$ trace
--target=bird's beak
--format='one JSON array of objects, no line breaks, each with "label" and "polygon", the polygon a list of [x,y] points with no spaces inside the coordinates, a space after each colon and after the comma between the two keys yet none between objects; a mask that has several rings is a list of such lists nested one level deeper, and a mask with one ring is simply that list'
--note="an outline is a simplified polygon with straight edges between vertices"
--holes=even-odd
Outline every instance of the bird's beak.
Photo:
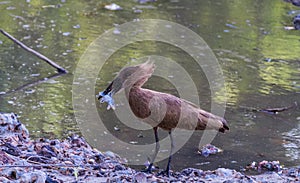
[{"label": "bird's beak", "polygon": [[112,89],[113,81],[112,81],[107,88],[103,91],[98,94],[100,95],[97,95],[99,101],[103,96],[110,94],[109,93]]}]

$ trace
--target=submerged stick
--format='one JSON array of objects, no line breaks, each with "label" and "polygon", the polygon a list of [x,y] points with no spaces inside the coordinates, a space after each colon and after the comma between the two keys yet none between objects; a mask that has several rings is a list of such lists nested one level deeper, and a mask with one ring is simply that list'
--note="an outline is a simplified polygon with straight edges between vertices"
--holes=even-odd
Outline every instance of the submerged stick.
[{"label": "submerged stick", "polygon": [[277,113],[282,112],[288,110],[292,108],[296,108],[298,106],[297,102],[294,102],[292,105],[283,107],[267,108],[259,109],[250,107],[240,106],[241,109],[244,109],[249,110],[255,112],[262,112],[272,114],[279,114]]},{"label": "submerged stick", "polygon": [[1,29],[0,28],[0,32],[7,37],[20,46],[27,51],[35,55],[41,59],[45,61],[50,65],[55,68],[56,68],[59,73],[67,73],[67,70],[66,70],[62,67],[57,64],[56,63],[45,56],[34,50],[30,48],[24,44],[20,41],[15,38],[5,31]]},{"label": "submerged stick", "polygon": [[65,74],[66,73],[56,73],[54,74],[44,78],[40,79],[37,80],[26,84],[18,87],[18,88],[13,89],[7,92],[0,92],[0,98],[3,95],[7,95],[11,93],[26,89],[26,88],[34,86],[45,82],[51,79],[53,79],[61,76]]}]

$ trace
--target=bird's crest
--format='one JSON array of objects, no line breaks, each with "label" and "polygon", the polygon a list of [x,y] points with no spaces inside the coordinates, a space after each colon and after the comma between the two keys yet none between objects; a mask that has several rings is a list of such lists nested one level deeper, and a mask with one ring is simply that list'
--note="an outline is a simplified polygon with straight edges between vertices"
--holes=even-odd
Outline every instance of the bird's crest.
[{"label": "bird's crest", "polygon": [[123,84],[123,88],[140,87],[144,86],[143,85],[151,76],[154,71],[155,67],[154,63],[149,58],[147,62],[134,66],[133,65],[134,69],[129,69],[133,67],[127,67],[121,70],[120,75],[123,74],[128,76]]}]

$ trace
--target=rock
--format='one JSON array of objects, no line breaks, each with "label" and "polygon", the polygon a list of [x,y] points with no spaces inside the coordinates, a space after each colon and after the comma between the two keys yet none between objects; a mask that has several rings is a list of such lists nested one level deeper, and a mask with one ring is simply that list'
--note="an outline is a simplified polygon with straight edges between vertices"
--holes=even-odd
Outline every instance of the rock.
[{"label": "rock", "polygon": [[137,2],[141,4],[145,4],[151,2],[155,2],[157,0],[137,0]]},{"label": "rock", "polygon": [[28,183],[32,182],[39,183],[45,183],[47,177],[45,173],[42,171],[36,170],[36,171],[28,173],[24,173],[20,178],[20,182]]},{"label": "rock", "polygon": [[203,172],[203,171],[198,169],[192,168],[187,168],[181,171],[181,173],[182,175],[187,176],[202,176]]},{"label": "rock", "polygon": [[4,164],[13,164],[11,163],[15,162],[15,158],[12,158],[14,157],[8,154],[3,151],[0,151],[0,162]]},{"label": "rock", "polygon": [[0,182],[5,183],[10,183],[12,181],[4,177],[0,177]]},{"label": "rock", "polygon": [[142,172],[139,172],[135,174],[133,178],[133,182],[143,183],[147,183],[147,178],[146,174]]},{"label": "rock", "polygon": [[90,164],[95,164],[95,160],[93,159],[89,159],[88,162]]},{"label": "rock", "polygon": [[20,176],[21,172],[19,168],[7,168],[9,169],[5,169],[1,171],[0,176],[2,176],[12,180],[16,180],[20,178]]},{"label": "rock", "polygon": [[300,6],[300,0],[285,0],[283,1],[289,2],[296,6]]},{"label": "rock", "polygon": [[0,113],[0,137],[3,137],[7,135],[11,135],[18,136],[19,139],[22,140],[27,140],[29,137],[29,133],[28,131],[23,124],[20,123],[16,114],[12,113]]},{"label": "rock", "polygon": [[236,173],[234,170],[223,168],[218,168],[216,171],[217,175],[224,177],[229,177]]},{"label": "rock", "polygon": [[99,183],[102,182],[100,183],[104,182],[107,183],[105,182],[110,182],[108,177],[90,177],[86,178],[84,182],[89,183]]},{"label": "rock", "polygon": [[287,171],[287,175],[294,178],[299,177],[300,173],[300,168],[292,168]]},{"label": "rock", "polygon": [[294,27],[296,30],[300,30],[300,14],[299,14],[295,16],[293,20]]},{"label": "rock", "polygon": [[104,154],[109,157],[112,158],[116,158],[116,157],[115,153],[114,153],[110,151],[106,151]]},{"label": "rock", "polygon": [[105,9],[114,11],[117,10],[122,10],[122,7],[114,3],[107,5],[104,6]]}]

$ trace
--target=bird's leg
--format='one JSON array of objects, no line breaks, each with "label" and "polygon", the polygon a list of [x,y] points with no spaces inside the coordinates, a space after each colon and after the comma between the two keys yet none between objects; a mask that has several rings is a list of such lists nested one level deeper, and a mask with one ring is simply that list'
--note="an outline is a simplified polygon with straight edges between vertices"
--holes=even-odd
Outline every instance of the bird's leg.
[{"label": "bird's leg", "polygon": [[169,157],[167,166],[166,171],[167,175],[169,176],[170,165],[173,152],[174,148],[173,136],[172,135],[171,131],[170,129],[169,133],[171,144],[170,154]]},{"label": "bird's leg", "polygon": [[165,175],[169,177],[170,173],[169,174],[170,166],[171,161],[174,148],[174,145],[172,133],[170,132],[172,132],[170,129],[169,133],[171,144],[170,154],[169,157],[167,165],[166,170],[163,171],[158,174],[159,175]]},{"label": "bird's leg", "polygon": [[158,127],[154,127],[153,130],[154,130],[155,140],[156,144],[155,151],[151,160],[151,162],[146,170],[146,172],[151,173],[152,171],[152,167],[158,153],[160,146],[159,142],[158,133],[157,131]]}]

